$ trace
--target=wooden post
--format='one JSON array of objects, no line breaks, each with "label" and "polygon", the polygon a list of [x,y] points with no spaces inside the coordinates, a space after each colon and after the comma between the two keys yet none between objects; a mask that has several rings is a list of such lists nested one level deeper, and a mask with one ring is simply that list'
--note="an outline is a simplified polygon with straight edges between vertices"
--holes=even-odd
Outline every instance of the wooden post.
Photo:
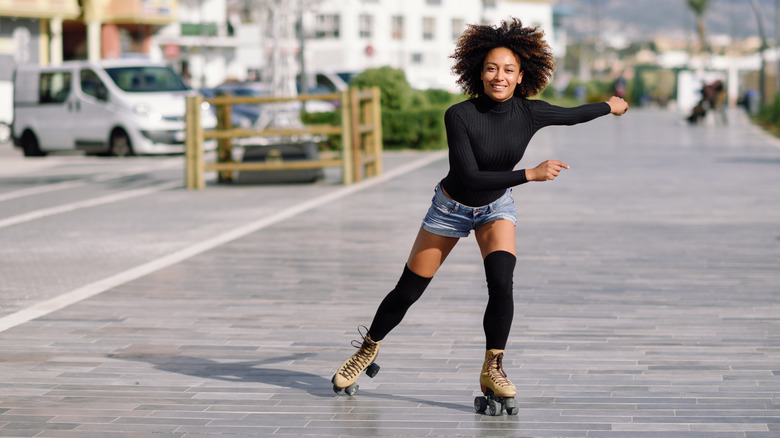
[{"label": "wooden post", "polygon": [[[341,126],[318,125],[302,129],[270,129],[258,130],[228,127],[229,112],[219,111],[220,128],[204,132],[201,117],[201,106],[204,99],[199,95],[188,96],[186,100],[185,131],[185,181],[187,189],[203,189],[205,185],[205,171],[226,173],[240,171],[296,169],[309,169],[336,166],[341,166],[343,183],[348,186],[363,177],[363,168],[367,159],[363,157],[367,152],[365,138],[372,130],[368,125],[370,106],[363,103],[371,99],[371,94],[352,89],[341,93],[327,95],[328,100],[341,99]],[[253,136],[288,136],[301,134],[341,135],[342,147],[340,158],[323,159],[313,162],[236,163],[226,155],[230,149],[222,146],[220,160],[214,163],[206,163],[203,149],[205,139],[222,140],[230,141],[234,138]],[[311,100],[311,96],[301,96],[292,99],[276,98],[221,97],[208,99],[218,105],[230,105],[234,103],[298,100]]]},{"label": "wooden post", "polygon": [[187,174],[189,179],[187,187],[191,189],[202,189],[205,187],[204,168],[205,167],[203,146],[204,138],[201,120],[201,105],[203,98],[199,95],[187,97],[186,130],[186,137],[187,149],[189,153]]},{"label": "wooden post", "polygon": [[374,127],[372,135],[373,151],[375,158],[373,170],[374,176],[380,176],[383,172],[383,160],[382,162],[383,146],[382,119],[381,114],[381,95],[379,87],[375,86],[371,89],[373,95],[371,102],[371,108],[372,123]]},{"label": "wooden post", "polygon": [[352,119],[350,107],[351,103],[349,90],[346,90],[341,93],[341,129],[342,151],[341,155],[342,161],[342,176],[343,184],[348,185],[354,182],[353,164],[352,145]]},{"label": "wooden post", "polygon": [[197,95],[193,104],[194,114],[192,122],[193,127],[193,132],[195,135],[195,188],[202,191],[206,186],[206,164],[203,152],[203,119],[200,113],[200,104],[203,103],[203,96]]},{"label": "wooden post", "polygon": [[[222,131],[231,129],[232,127],[231,119],[232,105],[222,103],[217,105],[218,130]],[[221,138],[218,140],[217,153],[217,163],[227,163],[232,161],[232,138]],[[232,171],[218,171],[218,182],[229,182],[233,180],[233,175]]]},{"label": "wooden post", "polygon": [[185,185],[187,189],[192,189],[196,188],[196,181],[195,172],[196,168],[195,163],[195,158],[196,150],[195,146],[196,136],[194,130],[195,126],[193,121],[195,116],[195,111],[193,107],[196,101],[196,96],[187,96],[186,99],[185,126]]},{"label": "wooden post", "polygon": [[363,158],[362,149],[362,136],[360,132],[360,101],[359,90],[355,88],[351,88],[349,97],[351,116],[351,132],[344,135],[350,135],[352,140],[352,153],[353,175],[354,181],[357,182],[361,181],[363,176],[362,171]]},{"label": "wooden post", "polygon": [[366,178],[374,176],[372,151],[374,146],[371,142],[371,131],[367,131],[363,128],[371,124],[371,101],[366,98],[366,93],[361,92],[360,104],[361,114],[361,127],[360,131],[361,137],[361,149],[363,157],[363,161],[362,163]]}]

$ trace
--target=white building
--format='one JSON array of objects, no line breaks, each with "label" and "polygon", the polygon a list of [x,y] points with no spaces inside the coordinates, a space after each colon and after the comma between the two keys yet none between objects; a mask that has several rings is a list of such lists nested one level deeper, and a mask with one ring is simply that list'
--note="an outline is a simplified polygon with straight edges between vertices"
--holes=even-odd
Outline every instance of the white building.
[{"label": "white building", "polygon": [[178,20],[161,28],[154,36],[150,45],[149,58],[156,60],[163,59],[172,64],[175,68],[194,88],[214,87],[229,77],[245,75],[245,68],[236,55],[238,40],[235,34],[235,30],[228,21],[228,9],[226,0],[179,0]]},{"label": "white building", "polygon": [[553,22],[552,0],[324,0],[304,16],[304,27],[307,31],[305,47],[305,63],[307,71],[346,72],[358,72],[368,68],[388,66],[404,70],[411,86],[418,89],[438,88],[456,91],[455,79],[450,70],[453,61],[448,57],[454,52],[456,40],[468,24],[497,24],[502,20],[517,16],[525,26],[540,25],[557,56],[562,52],[556,43]]},{"label": "white building", "polygon": [[[563,39],[554,32],[552,0],[302,0],[283,2],[276,0],[179,0],[178,22],[165,26],[154,36],[149,55],[154,59],[165,59],[190,80],[192,87],[212,87],[228,79],[242,80],[266,76],[275,47],[282,45],[281,52],[298,58],[301,45],[298,36],[288,36],[285,40],[270,41],[268,25],[276,20],[267,9],[276,3],[276,8],[295,9],[305,5],[302,16],[305,41],[303,45],[305,70],[309,73],[324,72],[360,72],[367,68],[389,66],[404,70],[413,88],[439,88],[456,91],[455,80],[450,70],[456,40],[468,24],[497,24],[502,20],[517,16],[527,26],[540,25],[557,56],[562,56],[564,48],[557,43]],[[298,14],[287,10],[285,18],[298,21]]]}]

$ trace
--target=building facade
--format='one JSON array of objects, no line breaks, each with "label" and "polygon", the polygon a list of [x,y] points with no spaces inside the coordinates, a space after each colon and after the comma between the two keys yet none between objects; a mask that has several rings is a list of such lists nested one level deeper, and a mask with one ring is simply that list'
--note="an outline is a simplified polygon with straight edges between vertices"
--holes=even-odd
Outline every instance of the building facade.
[{"label": "building facade", "polygon": [[358,72],[371,67],[389,66],[403,70],[413,88],[437,88],[455,91],[455,79],[451,73],[452,60],[448,57],[454,52],[455,42],[468,24],[497,24],[502,20],[517,17],[526,25],[540,25],[557,55],[563,49],[557,46],[553,26],[552,0],[323,0],[303,17],[306,32],[305,63],[307,71]]},{"label": "building facade", "polygon": [[[411,85],[416,88],[439,88],[455,91],[455,80],[450,71],[455,41],[468,24],[496,24],[511,17],[521,18],[524,25],[540,25],[558,57],[564,53],[553,23],[553,0],[300,0],[293,2],[242,0],[0,0],[0,62],[0,82],[10,82],[14,66],[21,63],[57,64],[65,60],[93,60],[140,56],[167,61],[195,88],[212,87],[227,79],[248,79],[261,77],[281,45],[282,54],[294,54],[301,62],[291,67],[299,74],[302,64],[308,73],[358,72],[370,67],[389,66],[404,70]],[[299,5],[300,13],[287,13],[286,19],[299,21],[299,34],[282,40],[269,38],[268,28],[277,20],[269,8],[289,8],[294,4]]]}]

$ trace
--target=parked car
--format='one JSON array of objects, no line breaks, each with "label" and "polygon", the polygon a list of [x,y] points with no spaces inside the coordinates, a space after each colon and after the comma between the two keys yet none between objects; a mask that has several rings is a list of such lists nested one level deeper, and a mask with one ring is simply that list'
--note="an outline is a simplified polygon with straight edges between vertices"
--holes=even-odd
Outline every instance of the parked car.
[{"label": "parked car", "polygon": [[[263,83],[254,81],[243,81],[239,82],[226,82],[221,84],[213,89],[217,95],[228,95],[242,97],[266,97],[272,95],[271,89]],[[255,125],[262,112],[262,104],[233,104],[231,107],[231,122],[234,126],[238,126],[247,128]]]},{"label": "parked car", "polygon": [[[21,65],[14,72],[14,112],[13,135],[14,143],[27,156],[41,156],[53,151],[75,150],[116,155],[180,153],[184,151],[185,131],[185,96],[191,92],[178,75],[165,65],[137,59],[99,62],[73,61],[54,66]],[[216,119],[205,102],[202,120],[203,128],[210,129],[216,127]]]},{"label": "parked car", "polygon": [[[307,81],[307,94],[319,94],[338,93],[344,91],[348,88],[348,78],[346,81],[341,75],[334,73],[329,73],[322,72],[318,73],[309,73],[306,75]],[[300,74],[296,77],[296,86],[299,93],[302,91],[302,78]],[[351,74],[348,74],[347,78],[351,77]]]},{"label": "parked car", "polygon": [[[265,83],[254,81],[227,81],[214,88],[198,90],[205,97],[214,97],[220,95],[255,97],[267,97],[273,95],[271,88]],[[246,128],[257,126],[259,120],[262,126],[267,120],[260,118],[264,115],[269,116],[268,112],[275,104],[231,104],[231,125]],[[334,103],[325,101],[307,101],[306,106],[306,111],[310,112],[333,111],[337,108]],[[303,108],[303,104],[297,101],[292,103],[276,104],[282,107],[287,117],[295,117]]]}]

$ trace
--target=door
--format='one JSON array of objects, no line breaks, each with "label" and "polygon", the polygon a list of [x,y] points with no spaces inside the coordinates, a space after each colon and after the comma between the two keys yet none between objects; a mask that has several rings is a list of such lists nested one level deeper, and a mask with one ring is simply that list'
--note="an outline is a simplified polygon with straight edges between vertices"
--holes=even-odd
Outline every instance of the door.
[{"label": "door", "polygon": [[75,135],[76,148],[90,152],[100,152],[107,151],[110,134],[110,131],[116,122],[115,111],[112,110],[107,87],[97,74],[91,68],[80,69],[78,81],[78,89],[76,95],[79,104],[77,108],[77,116],[81,127]]},{"label": "door", "polygon": [[35,117],[30,121],[38,140],[41,150],[65,150],[74,148],[74,131],[77,127],[74,120],[73,115],[77,102],[73,95],[73,76],[70,70],[61,71],[45,71],[40,73],[38,104],[35,111]]}]

